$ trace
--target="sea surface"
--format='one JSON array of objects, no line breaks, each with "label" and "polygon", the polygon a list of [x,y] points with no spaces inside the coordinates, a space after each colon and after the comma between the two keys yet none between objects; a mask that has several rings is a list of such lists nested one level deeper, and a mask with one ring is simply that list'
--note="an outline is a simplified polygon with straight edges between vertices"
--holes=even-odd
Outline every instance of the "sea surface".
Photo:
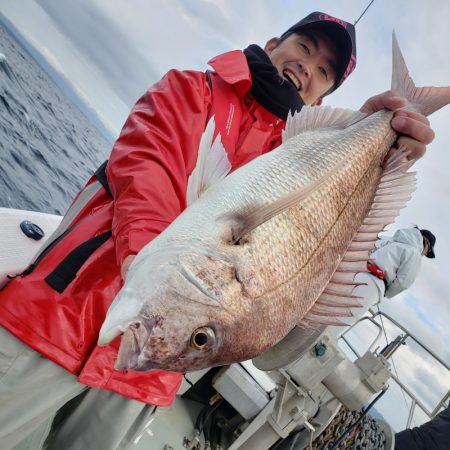
[{"label": "sea surface", "polygon": [[108,157],[111,146],[100,133],[87,119],[64,95],[58,87],[37,64],[34,60],[0,24],[0,207],[8,207],[60,214],[64,213],[76,193],[101,163]]}]

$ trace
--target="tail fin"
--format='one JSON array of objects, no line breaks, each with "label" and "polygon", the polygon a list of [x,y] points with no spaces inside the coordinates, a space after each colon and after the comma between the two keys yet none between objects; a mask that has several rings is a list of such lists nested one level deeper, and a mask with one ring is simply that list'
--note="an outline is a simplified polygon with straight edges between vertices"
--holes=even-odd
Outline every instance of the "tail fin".
[{"label": "tail fin", "polygon": [[412,79],[410,78],[408,70],[399,47],[395,32],[393,32],[393,40],[392,44],[393,50],[393,68],[391,88],[409,101],[408,108],[419,112],[427,116],[438,110],[444,106],[450,103],[450,87],[416,87]]}]

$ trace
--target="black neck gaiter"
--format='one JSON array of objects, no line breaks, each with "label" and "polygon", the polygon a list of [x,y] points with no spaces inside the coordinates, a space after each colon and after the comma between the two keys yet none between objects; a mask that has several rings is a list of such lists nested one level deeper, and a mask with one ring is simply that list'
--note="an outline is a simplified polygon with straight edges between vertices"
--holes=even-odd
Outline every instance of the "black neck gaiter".
[{"label": "black neck gaiter", "polygon": [[282,78],[264,50],[257,45],[253,44],[244,50],[252,77],[252,81],[251,92],[255,99],[266,109],[281,119],[286,120],[289,112],[300,111],[304,104],[298,92],[292,84]]}]

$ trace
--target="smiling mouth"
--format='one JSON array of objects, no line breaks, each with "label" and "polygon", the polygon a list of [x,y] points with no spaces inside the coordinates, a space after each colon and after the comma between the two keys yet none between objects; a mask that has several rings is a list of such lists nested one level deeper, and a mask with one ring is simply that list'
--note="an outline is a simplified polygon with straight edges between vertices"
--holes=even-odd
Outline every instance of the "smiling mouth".
[{"label": "smiling mouth", "polygon": [[284,77],[294,86],[297,91],[300,91],[301,89],[301,83],[300,81],[294,73],[288,69],[284,69],[283,72]]}]

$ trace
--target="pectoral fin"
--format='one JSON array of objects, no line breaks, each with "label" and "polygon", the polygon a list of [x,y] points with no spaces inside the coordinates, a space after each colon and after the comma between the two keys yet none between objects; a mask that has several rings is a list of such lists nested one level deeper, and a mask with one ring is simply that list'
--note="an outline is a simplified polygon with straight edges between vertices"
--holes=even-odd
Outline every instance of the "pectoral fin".
[{"label": "pectoral fin", "polygon": [[336,172],[345,161],[342,161],[339,165],[307,185],[293,191],[268,204],[250,205],[239,211],[234,211],[220,216],[220,220],[230,221],[233,234],[232,242],[236,243],[246,234],[272,218],[293,206],[299,204],[314,192]]},{"label": "pectoral fin", "polygon": [[214,116],[209,121],[201,139],[199,149],[196,166],[189,177],[186,196],[188,205],[192,204],[197,199],[212,186],[216,184],[226,177],[231,169],[231,165],[226,151],[221,141],[219,133],[214,140],[215,124]]}]

